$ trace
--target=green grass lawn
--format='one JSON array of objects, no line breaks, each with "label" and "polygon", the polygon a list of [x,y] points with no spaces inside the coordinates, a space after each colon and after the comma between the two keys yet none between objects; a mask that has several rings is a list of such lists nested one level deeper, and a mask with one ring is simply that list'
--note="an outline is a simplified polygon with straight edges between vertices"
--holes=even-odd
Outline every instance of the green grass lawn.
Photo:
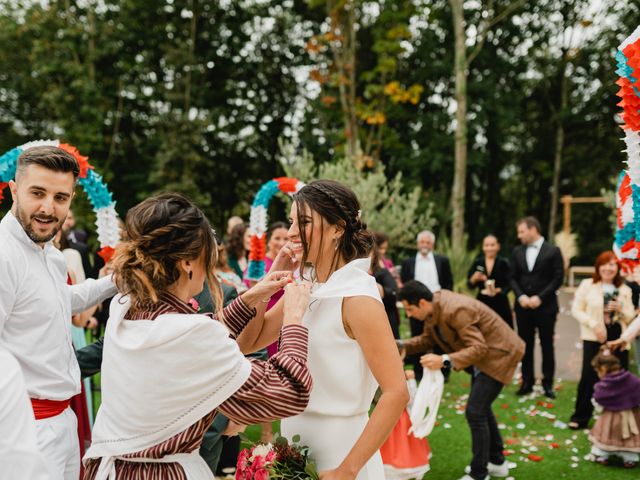
[{"label": "green grass lawn", "polygon": [[[584,459],[590,449],[586,431],[571,431],[558,422],[566,423],[572,411],[575,398],[576,384],[571,382],[557,384],[558,399],[551,401],[540,395],[522,398],[515,395],[516,386],[506,387],[494,404],[494,412],[501,428],[508,461],[517,464],[510,472],[511,477],[519,480],[560,478],[567,479],[637,479],[640,475],[640,468],[630,470],[613,466],[605,467]],[[433,454],[430,472],[423,478],[449,480],[461,477],[465,467],[471,460],[470,434],[463,412],[469,388],[470,376],[463,372],[453,374],[450,381],[446,386],[439,412],[439,421],[429,438]],[[531,461],[530,456],[540,461]]]},{"label": "green grass lawn", "polygon": [[[505,448],[509,452],[508,461],[517,464],[510,472],[510,476],[518,480],[572,479],[607,480],[613,479],[620,480],[640,478],[640,468],[625,469],[620,466],[601,466],[585,459],[590,449],[586,431],[573,431],[556,422],[566,423],[572,411],[575,398],[576,384],[571,382],[557,384],[558,398],[550,402],[543,395],[533,395],[522,398],[515,395],[516,386],[510,386],[504,389],[500,396],[494,403],[494,412],[501,427]],[[471,460],[470,434],[464,415],[464,408],[469,388],[470,376],[462,372],[452,374],[450,382],[445,387],[445,392],[440,406],[438,423],[429,437],[429,441],[432,451],[431,470],[424,476],[425,480],[455,480],[464,475],[464,469]],[[259,439],[260,428],[252,425],[246,433],[253,442]],[[530,454],[540,461],[529,460]]]},{"label": "green grass lawn", "polygon": [[[504,389],[494,404],[494,412],[501,427],[505,448],[509,453],[507,460],[517,465],[510,472],[510,476],[518,480],[554,480],[558,478],[588,480],[623,480],[640,478],[640,467],[628,470],[618,466],[603,467],[585,459],[590,449],[586,431],[573,431],[563,427],[562,423],[567,423],[575,402],[576,382],[563,382],[556,385],[558,398],[550,402],[540,394],[522,398],[515,395],[516,386],[512,385]],[[470,433],[464,415],[464,408],[470,384],[470,376],[464,372],[452,373],[450,382],[446,384],[436,427],[429,437],[432,452],[431,469],[424,478],[430,480],[456,480],[464,474],[464,469],[471,459]],[[247,437],[254,443],[260,439],[260,426],[249,426],[246,432]],[[99,386],[94,392],[94,407],[96,411],[100,401]],[[403,321],[403,337],[407,336],[407,328]],[[99,375],[94,378],[94,384],[100,385]],[[274,422],[274,433],[279,430],[278,422]],[[530,460],[530,455],[540,461]]]}]

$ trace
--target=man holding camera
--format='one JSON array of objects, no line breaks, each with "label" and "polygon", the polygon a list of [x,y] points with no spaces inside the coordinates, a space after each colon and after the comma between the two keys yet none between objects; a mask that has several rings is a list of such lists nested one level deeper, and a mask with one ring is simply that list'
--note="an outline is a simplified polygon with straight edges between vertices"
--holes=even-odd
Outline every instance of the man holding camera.
[{"label": "man holding camera", "polygon": [[438,355],[429,352],[419,359],[423,367],[432,369],[451,368],[455,370],[472,369],[471,390],[465,411],[465,415],[471,431],[473,456],[469,473],[460,480],[484,480],[489,475],[503,477],[508,476],[508,467],[503,454],[503,443],[491,406],[504,386],[512,380],[517,365],[524,354],[525,345],[515,332],[492,310],[481,302],[463,295],[444,290],[433,293],[419,281],[408,281],[398,293],[398,299],[402,301],[407,315],[424,323],[423,334],[404,341],[398,340],[399,348],[407,354],[424,353],[438,347],[446,354]]}]

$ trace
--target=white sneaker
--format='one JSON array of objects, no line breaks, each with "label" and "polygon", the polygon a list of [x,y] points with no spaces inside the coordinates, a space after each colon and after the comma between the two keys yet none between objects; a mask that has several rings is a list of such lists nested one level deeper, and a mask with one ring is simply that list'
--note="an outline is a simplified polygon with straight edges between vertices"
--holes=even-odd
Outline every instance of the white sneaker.
[{"label": "white sneaker", "polygon": [[[500,465],[496,465],[490,462],[487,464],[488,475],[492,477],[507,477],[509,474],[509,464],[506,460]],[[469,474],[471,470],[470,466],[465,466],[465,474]]]},{"label": "white sneaker", "polygon": [[[459,479],[460,480],[474,480],[470,475],[466,474],[464,476]],[[490,480],[490,477],[488,476],[484,478],[486,479],[484,480]],[[470,467],[466,467],[465,472],[467,468],[468,470],[469,468]]]},{"label": "white sneaker", "polygon": [[507,477],[509,474],[509,464],[506,460],[500,465],[496,465],[489,462],[487,468],[488,468],[488,472],[491,477]]}]

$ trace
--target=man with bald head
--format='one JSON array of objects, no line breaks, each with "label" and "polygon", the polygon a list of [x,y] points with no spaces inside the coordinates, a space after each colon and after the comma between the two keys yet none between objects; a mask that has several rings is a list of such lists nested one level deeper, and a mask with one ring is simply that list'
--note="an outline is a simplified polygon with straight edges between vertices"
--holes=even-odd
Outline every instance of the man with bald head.
[{"label": "man with bald head", "polygon": [[[443,290],[453,290],[453,279],[449,259],[445,256],[434,253],[436,238],[435,234],[428,230],[423,230],[416,236],[416,255],[408,258],[401,263],[401,282],[405,283],[411,280],[416,280],[424,284],[433,293]],[[405,361],[407,365],[413,365],[417,380],[421,379],[423,371],[422,365],[420,363],[419,355],[408,355]],[[423,323],[411,318],[410,323],[412,337],[420,335],[423,330]]]}]

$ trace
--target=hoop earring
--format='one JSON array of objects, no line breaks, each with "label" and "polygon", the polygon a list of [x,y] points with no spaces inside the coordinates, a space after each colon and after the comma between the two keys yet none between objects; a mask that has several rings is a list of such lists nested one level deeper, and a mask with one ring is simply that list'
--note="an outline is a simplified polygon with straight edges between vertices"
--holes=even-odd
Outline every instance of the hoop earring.
[{"label": "hoop earring", "polygon": [[193,274],[192,270],[191,272],[190,270],[188,274],[189,280],[192,280]]}]

